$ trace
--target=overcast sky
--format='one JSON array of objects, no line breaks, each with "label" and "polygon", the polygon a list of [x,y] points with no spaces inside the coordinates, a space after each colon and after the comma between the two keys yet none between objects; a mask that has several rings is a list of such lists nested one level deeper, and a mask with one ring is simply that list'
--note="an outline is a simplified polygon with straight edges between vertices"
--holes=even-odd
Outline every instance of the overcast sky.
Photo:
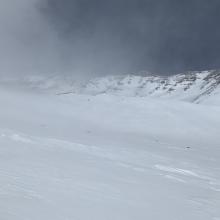
[{"label": "overcast sky", "polygon": [[162,74],[170,74],[190,70],[198,70],[216,68],[220,68],[220,0],[214,0],[90,0],[1,0],[0,5],[0,69],[1,73],[20,73],[29,72],[50,74],[55,73],[69,73],[78,75],[95,74],[117,74],[137,72],[144,70]]}]

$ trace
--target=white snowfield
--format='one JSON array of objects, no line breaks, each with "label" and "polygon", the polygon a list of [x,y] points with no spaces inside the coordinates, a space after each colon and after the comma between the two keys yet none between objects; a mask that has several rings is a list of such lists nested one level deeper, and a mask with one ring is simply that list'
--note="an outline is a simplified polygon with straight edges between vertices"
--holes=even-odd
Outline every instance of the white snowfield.
[{"label": "white snowfield", "polygon": [[4,81],[0,85],[0,220],[144,220],[220,220],[220,106],[216,103],[220,100],[217,92],[207,96],[213,101],[202,104],[198,104],[171,99],[159,99],[155,97],[127,96],[107,93],[94,96],[89,94],[69,94],[57,95],[51,87],[47,87],[47,92],[39,85],[37,90],[28,85],[21,85]]}]

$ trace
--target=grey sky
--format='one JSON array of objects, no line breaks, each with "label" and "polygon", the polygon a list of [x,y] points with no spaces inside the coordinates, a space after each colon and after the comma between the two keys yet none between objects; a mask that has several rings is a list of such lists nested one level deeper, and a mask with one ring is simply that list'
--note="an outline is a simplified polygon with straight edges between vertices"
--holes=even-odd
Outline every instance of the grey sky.
[{"label": "grey sky", "polygon": [[12,71],[58,72],[66,72],[76,74],[110,74],[138,72],[144,70],[164,74],[170,74],[187,70],[200,70],[220,67],[220,30],[219,26],[220,18],[220,0],[214,0],[109,0],[6,0],[2,0],[0,4],[1,11],[0,15],[1,35],[0,44],[3,49],[0,53],[1,70]]}]

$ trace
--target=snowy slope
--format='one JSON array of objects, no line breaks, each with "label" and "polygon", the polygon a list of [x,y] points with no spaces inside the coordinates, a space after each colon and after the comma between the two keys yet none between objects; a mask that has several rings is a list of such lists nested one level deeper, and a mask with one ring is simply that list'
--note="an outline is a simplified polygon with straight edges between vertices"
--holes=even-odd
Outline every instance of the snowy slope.
[{"label": "snowy slope", "polygon": [[[179,74],[174,76],[166,77],[157,76],[149,75],[144,77],[142,76],[123,76],[119,77],[117,76],[100,78],[95,80],[91,80],[85,87],[84,92],[90,94],[98,94],[102,93],[122,95],[129,96],[133,96],[165,98],[200,103],[204,102],[209,103],[210,97],[215,96],[220,100],[220,71],[213,70],[215,71],[190,72],[183,74]],[[215,103],[210,101],[210,104]],[[216,104],[219,104],[219,100]]]},{"label": "snowy slope", "polygon": [[[52,87],[38,87],[44,84],[39,82],[36,90],[32,83],[21,87],[15,82],[4,83],[0,87],[0,219],[7,220],[68,220],[72,219],[83,220],[132,220],[161,219],[180,220],[220,220],[220,138],[220,107],[208,105],[197,105],[170,99],[165,100],[139,96],[133,97],[119,96],[104,94],[98,96],[77,94],[56,95],[52,93],[39,92]],[[54,91],[61,91],[61,87],[53,84]]]},{"label": "snowy slope", "polygon": [[179,100],[190,102],[216,105],[220,106],[220,70],[209,70],[211,71],[193,72],[189,72],[167,77],[157,76],[146,73],[146,76],[125,75],[119,76],[108,76],[84,81],[80,83],[71,76],[53,76],[49,77],[41,76],[30,76],[17,79],[13,78],[0,78],[0,86],[5,86],[5,85],[14,87],[22,85],[24,88],[29,87],[36,90],[43,90],[55,94],[61,94],[70,93],[94,95],[103,94],[118,95],[132,97],[153,97],[166,99]]}]

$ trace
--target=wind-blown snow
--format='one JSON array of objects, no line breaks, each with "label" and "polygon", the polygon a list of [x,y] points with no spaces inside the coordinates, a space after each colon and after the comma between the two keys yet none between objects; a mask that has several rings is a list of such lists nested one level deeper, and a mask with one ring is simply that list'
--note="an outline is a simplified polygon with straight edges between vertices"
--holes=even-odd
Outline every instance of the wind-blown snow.
[{"label": "wind-blown snow", "polygon": [[[76,94],[56,95],[53,91],[61,91],[60,87],[48,85],[48,87],[34,87],[28,83],[21,87],[16,82],[1,83],[0,93],[0,219],[9,220],[46,220],[50,219],[57,220],[75,219],[80,220],[102,219],[126,220],[141,219],[216,220],[220,220],[220,138],[220,107],[207,104],[205,105],[179,101],[175,99],[156,99],[156,95],[152,97],[130,96],[106,94],[93,95],[87,94]],[[52,91],[49,93],[41,92],[46,89]]]}]

